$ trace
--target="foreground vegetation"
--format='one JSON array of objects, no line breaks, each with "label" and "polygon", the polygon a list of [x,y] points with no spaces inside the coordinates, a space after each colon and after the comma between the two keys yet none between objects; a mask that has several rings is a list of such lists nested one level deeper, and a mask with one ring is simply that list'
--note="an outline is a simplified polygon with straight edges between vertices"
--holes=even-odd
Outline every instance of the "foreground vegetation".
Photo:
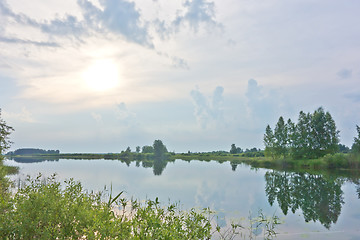
[{"label": "foreground vegetation", "polygon": [[16,193],[10,193],[10,183],[7,178],[3,176],[4,171],[2,171],[0,201],[0,239],[7,239],[139,239],[209,239],[213,237],[224,239],[231,239],[236,236],[246,239],[255,239],[254,232],[262,232],[264,239],[270,239],[277,235],[274,230],[279,223],[277,216],[267,217],[260,212],[257,218],[250,219],[247,224],[234,223],[227,229],[221,229],[213,220],[215,214],[208,209],[199,210],[193,209],[186,211],[180,210],[179,206],[171,203],[167,206],[162,206],[157,198],[153,200],[148,200],[141,202],[137,200],[124,198],[121,193],[114,197],[101,192],[97,193],[84,191],[82,184],[71,179],[65,182],[64,186],[56,180],[55,176],[45,179],[40,175],[34,179],[28,178],[24,184],[17,189]]},{"label": "foreground vegetation", "polygon": [[[153,201],[149,200],[142,204],[135,200],[129,201],[119,195],[114,198],[110,197],[107,202],[102,201],[102,193],[88,193],[83,190],[81,184],[72,180],[67,181],[64,190],[54,177],[42,180],[40,175],[37,179],[28,179],[26,185],[18,190],[15,195],[2,195],[1,203],[0,234],[2,239],[29,239],[33,238],[50,239],[161,239],[167,237],[171,239],[208,239],[211,235],[211,226],[206,214],[207,210],[198,212],[193,209],[189,211],[180,211],[174,204],[164,208],[160,207],[158,200]],[[114,205],[122,207],[121,211],[114,213]]]}]

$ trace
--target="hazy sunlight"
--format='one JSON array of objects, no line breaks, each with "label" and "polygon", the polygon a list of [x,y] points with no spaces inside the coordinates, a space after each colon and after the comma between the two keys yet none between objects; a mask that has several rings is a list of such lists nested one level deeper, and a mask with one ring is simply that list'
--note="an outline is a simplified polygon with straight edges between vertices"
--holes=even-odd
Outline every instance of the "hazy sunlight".
[{"label": "hazy sunlight", "polygon": [[106,59],[104,60],[98,60],[85,70],[82,76],[87,86],[88,87],[93,90],[98,91],[105,91],[110,90],[117,86],[119,83],[119,74],[118,69],[115,63],[111,60]]}]

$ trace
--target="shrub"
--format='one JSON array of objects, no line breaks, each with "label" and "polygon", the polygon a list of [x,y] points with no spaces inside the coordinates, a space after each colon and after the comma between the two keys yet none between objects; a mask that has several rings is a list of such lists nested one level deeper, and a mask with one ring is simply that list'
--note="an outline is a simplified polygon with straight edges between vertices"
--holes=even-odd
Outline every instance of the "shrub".
[{"label": "shrub", "polygon": [[343,153],[337,153],[335,154],[328,154],[323,157],[323,158],[327,165],[329,169],[338,168],[349,168],[349,163],[346,157]]},{"label": "shrub", "polygon": [[[0,231],[0,239],[29,239],[33,238],[46,239],[137,239],[162,239],[166,238],[177,239],[205,239],[210,237],[210,222],[205,215],[206,211],[197,212],[193,209],[188,212],[179,211],[175,205],[164,208],[160,207],[158,200],[153,201],[148,200],[142,205],[135,201],[129,201],[123,198],[119,199],[121,194],[107,202],[102,201],[103,193],[88,193],[84,191],[81,184],[73,180],[65,181],[65,188],[61,187],[60,183],[55,180],[55,175],[43,181],[40,174],[36,179],[28,178],[25,186],[21,187],[13,197],[5,200],[1,206]],[[119,215],[115,216],[112,205],[117,202],[123,209]]]}]

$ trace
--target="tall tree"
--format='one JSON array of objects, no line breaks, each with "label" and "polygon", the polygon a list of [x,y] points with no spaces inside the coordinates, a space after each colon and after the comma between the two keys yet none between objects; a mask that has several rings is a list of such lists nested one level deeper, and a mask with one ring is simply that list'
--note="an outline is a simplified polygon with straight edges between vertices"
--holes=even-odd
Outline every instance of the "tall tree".
[{"label": "tall tree", "polygon": [[165,154],[166,153],[168,152],[166,147],[162,142],[161,140],[155,140],[153,144],[154,154],[155,158],[163,158]]},{"label": "tall tree", "polygon": [[290,120],[292,119],[288,119],[287,123],[286,124],[287,136],[288,138],[287,142],[288,154],[291,155],[293,151],[294,145],[295,140],[296,142],[296,125]]},{"label": "tall tree", "polygon": [[230,154],[236,154],[237,153],[237,149],[235,144],[231,144]]},{"label": "tall tree", "polygon": [[311,142],[310,136],[311,132],[311,116],[308,112],[307,114],[302,111],[300,111],[299,115],[298,122],[295,128],[295,132],[293,138],[293,143],[292,156],[294,159],[298,159],[303,157],[307,157],[308,153],[309,154]]},{"label": "tall tree", "polygon": [[357,124],[356,127],[357,133],[357,137],[354,137],[354,142],[352,146],[352,152],[356,154],[360,154],[360,128]]},{"label": "tall tree", "polygon": [[316,158],[319,156],[323,155],[326,148],[327,142],[326,144],[327,133],[325,127],[326,122],[325,113],[322,107],[321,107],[314,111],[314,112],[311,117],[311,146],[310,144],[311,150],[311,156],[312,158]]},{"label": "tall tree", "polygon": [[6,122],[2,119],[1,114],[1,108],[0,111],[0,159],[1,161],[1,156],[4,152],[5,150],[9,148],[12,142],[9,140],[9,136],[14,129],[10,126],[8,126]]},{"label": "tall tree", "polygon": [[140,146],[136,146],[136,153],[140,153],[140,148],[141,150]]},{"label": "tall tree", "polygon": [[326,146],[325,153],[328,153],[333,154],[339,151],[339,144],[340,140],[339,139],[339,135],[340,131],[337,130],[335,122],[329,112],[326,112],[325,117],[326,121],[325,125],[326,135],[324,136],[326,139]]},{"label": "tall tree", "polygon": [[274,130],[275,146],[275,155],[279,157],[283,156],[284,157],[286,156],[288,139],[287,129],[284,120],[282,116],[281,116],[278,121]]},{"label": "tall tree", "polygon": [[274,134],[270,126],[268,125],[267,124],[266,130],[264,136],[265,154],[265,156],[270,156],[274,158],[275,156],[274,148],[275,144],[275,141]]},{"label": "tall tree", "polygon": [[325,113],[323,108],[321,107],[314,111],[311,117],[311,137],[312,141],[310,146],[311,146],[310,157],[314,158],[318,158],[323,156],[328,153],[332,154],[338,151],[339,136],[339,132],[336,128],[336,125],[330,113],[328,112]]}]

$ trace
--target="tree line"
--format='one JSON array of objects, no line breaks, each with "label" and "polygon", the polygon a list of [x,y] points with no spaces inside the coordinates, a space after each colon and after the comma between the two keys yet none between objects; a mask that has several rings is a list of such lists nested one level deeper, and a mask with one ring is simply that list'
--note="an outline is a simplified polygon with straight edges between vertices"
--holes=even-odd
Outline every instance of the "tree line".
[{"label": "tree line", "polygon": [[[141,148],[142,147],[138,146],[135,148],[136,153],[141,153],[139,152],[146,154],[153,154],[155,158],[164,158],[166,154],[168,151],[166,147],[163,143],[162,140],[154,140],[153,145],[146,145]],[[130,147],[126,147],[128,148],[124,151],[122,151],[122,153],[124,152],[131,153],[131,149]]]},{"label": "tree line", "polygon": [[286,123],[281,115],[273,131],[269,125],[267,125],[264,136],[265,154],[266,156],[270,156],[274,158],[285,157],[291,157],[295,159],[308,158],[306,159],[322,157],[327,154],[332,154],[339,151],[339,130],[337,130],[335,122],[330,113],[324,111],[323,107],[320,107],[312,113],[307,113],[300,111],[297,123],[294,123],[290,118]]},{"label": "tree line", "polygon": [[307,113],[300,111],[297,123],[294,122],[289,118],[286,123],[281,115],[273,131],[269,124],[267,125],[264,136],[265,156],[274,158],[289,157],[295,159],[314,159],[322,157],[327,154],[333,154],[339,152],[346,153],[351,152],[356,156],[360,155],[360,127],[356,125],[357,133],[357,137],[354,137],[354,142],[351,150],[344,145],[340,144],[339,135],[340,131],[337,128],[334,120],[329,112],[325,112],[323,108],[320,107],[312,113]]},{"label": "tree line", "polygon": [[60,151],[58,150],[48,150],[32,148],[20,148],[22,149],[18,149],[12,152],[8,152],[7,155],[32,155],[49,154],[53,155],[57,154],[60,154]]}]

